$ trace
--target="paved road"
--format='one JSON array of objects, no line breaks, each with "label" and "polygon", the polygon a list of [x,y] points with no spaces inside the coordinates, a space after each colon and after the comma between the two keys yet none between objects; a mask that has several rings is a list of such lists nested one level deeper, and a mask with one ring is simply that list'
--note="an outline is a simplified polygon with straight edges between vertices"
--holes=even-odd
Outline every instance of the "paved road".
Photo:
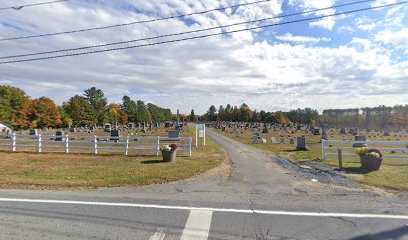
[{"label": "paved road", "polygon": [[232,167],[225,166],[209,174],[180,182],[137,188],[100,189],[93,191],[42,191],[0,190],[0,239],[186,239],[408,239],[408,199],[406,194],[398,195],[381,191],[366,190],[360,187],[347,187],[324,184],[305,179],[275,164],[271,157],[251,147],[208,131],[208,135],[224,149],[230,158]]}]

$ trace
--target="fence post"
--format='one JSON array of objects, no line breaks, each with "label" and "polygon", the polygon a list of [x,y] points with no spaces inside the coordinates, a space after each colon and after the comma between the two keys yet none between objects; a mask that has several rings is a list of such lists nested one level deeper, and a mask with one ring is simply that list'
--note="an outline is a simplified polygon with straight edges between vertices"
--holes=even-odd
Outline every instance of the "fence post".
[{"label": "fence post", "polygon": [[11,140],[12,140],[12,151],[15,152],[16,150],[16,134],[17,133],[13,132]]},{"label": "fence post", "polygon": [[204,122],[203,127],[203,144],[205,147],[206,143],[206,127]]},{"label": "fence post", "polygon": [[36,137],[38,137],[37,141],[38,145],[37,143],[38,153],[40,153],[42,152],[42,135],[40,134]]},{"label": "fence post", "polygon": [[190,137],[189,140],[189,157],[193,156],[192,155],[192,140],[193,142],[192,137]]},{"label": "fence post", "polygon": [[343,169],[342,158],[342,149],[340,148],[338,148],[338,155],[339,169],[342,170]]},{"label": "fence post", "polygon": [[65,153],[69,153],[69,135],[65,135]]},{"label": "fence post", "polygon": [[98,154],[98,143],[97,145],[98,140],[96,134],[94,137],[94,154]]},{"label": "fence post", "polygon": [[156,156],[159,156],[160,148],[160,136],[157,136],[156,141]]},{"label": "fence post", "polygon": [[129,136],[127,136],[125,140],[125,154],[127,157],[128,153],[129,141]]},{"label": "fence post", "polygon": [[195,137],[196,147],[198,147],[198,126],[196,123],[195,132]]},{"label": "fence post", "polygon": [[325,160],[326,160],[325,157],[325,144],[326,140],[324,139],[321,140],[322,146],[322,159]]}]

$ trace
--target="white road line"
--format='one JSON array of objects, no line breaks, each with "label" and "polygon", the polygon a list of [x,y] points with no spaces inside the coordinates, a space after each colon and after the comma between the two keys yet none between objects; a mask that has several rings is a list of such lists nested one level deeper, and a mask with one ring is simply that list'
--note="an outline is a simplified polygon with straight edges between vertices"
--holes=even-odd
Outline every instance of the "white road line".
[{"label": "white road line", "polygon": [[0,202],[8,202],[31,203],[63,204],[78,205],[90,205],[101,206],[124,207],[147,208],[159,209],[176,210],[199,210],[217,212],[239,213],[250,214],[257,213],[255,214],[274,215],[301,216],[324,217],[335,217],[358,218],[365,218],[388,219],[393,219],[408,220],[408,215],[375,214],[364,214],[342,213],[335,213],[313,212],[302,212],[280,211],[258,210],[234,209],[222,208],[190,207],[180,206],[158,205],[147,204],[127,203],[96,202],[81,201],[61,200],[30,199],[6,198],[0,198]]},{"label": "white road line", "polygon": [[165,236],[165,233],[163,233],[163,229],[159,228],[158,228],[155,234],[148,239],[151,240],[164,240]]},{"label": "white road line", "polygon": [[212,215],[212,211],[195,210],[191,210],[189,217],[185,226],[185,228],[182,235],[181,240],[207,240],[208,238],[211,223]]}]

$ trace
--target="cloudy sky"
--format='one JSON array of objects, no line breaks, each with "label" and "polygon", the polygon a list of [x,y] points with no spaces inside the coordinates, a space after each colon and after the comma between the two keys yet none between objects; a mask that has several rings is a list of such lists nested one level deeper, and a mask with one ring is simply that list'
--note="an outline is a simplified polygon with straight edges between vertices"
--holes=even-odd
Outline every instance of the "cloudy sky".
[{"label": "cloudy sky", "polygon": [[[408,4],[387,8],[333,17],[313,21],[282,25],[238,33],[153,46],[64,58],[0,65],[0,83],[20,87],[33,97],[47,96],[60,103],[92,86],[103,89],[110,102],[119,102],[124,94],[174,110],[178,108],[186,114],[193,108],[198,113],[204,113],[210,105],[240,104],[244,102],[254,109],[272,111],[306,107],[319,109],[404,104],[408,104]],[[89,28],[166,17],[233,5],[256,0],[142,0],[71,0],[66,2],[14,10],[0,10],[0,38],[6,38]],[[267,2],[185,17],[96,31],[20,40],[0,41],[0,57],[131,40],[225,25],[322,8],[358,0],[272,0]],[[353,6],[326,10],[314,13],[219,29],[181,36],[150,40],[117,46],[121,47],[144,44],[278,23],[336,13],[349,10],[398,2],[390,0],[379,0]],[[0,0],[0,8],[16,4],[42,2],[46,0]]]}]

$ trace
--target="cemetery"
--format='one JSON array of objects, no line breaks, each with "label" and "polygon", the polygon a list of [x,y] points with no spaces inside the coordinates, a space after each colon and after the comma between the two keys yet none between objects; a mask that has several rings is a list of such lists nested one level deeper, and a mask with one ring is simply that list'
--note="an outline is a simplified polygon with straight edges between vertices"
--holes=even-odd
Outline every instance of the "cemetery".
[{"label": "cemetery", "polygon": [[73,153],[116,154],[134,155],[141,154],[150,154],[158,156],[160,147],[172,143],[176,142],[179,148],[177,152],[192,157],[193,138],[188,136],[186,132],[163,127],[161,123],[156,123],[152,124],[147,128],[148,124],[142,123],[140,128],[128,128],[128,126],[114,126],[112,130],[110,124],[106,124],[102,127],[97,127],[92,130],[87,127],[78,128],[72,127],[68,129],[52,130],[54,131],[46,130],[33,129],[26,131],[17,131],[13,133],[0,135],[0,150],[5,150],[29,152],[56,152]]},{"label": "cemetery", "polygon": [[[0,140],[3,166],[0,170],[0,185],[4,188],[17,188],[31,186],[35,188],[57,188],[61,187],[78,188],[111,187],[128,185],[137,186],[175,181],[196,175],[218,166],[225,161],[225,155],[221,150],[218,145],[209,139],[205,139],[207,143],[204,147],[201,143],[198,147],[188,143],[183,147],[183,142],[175,138],[174,128],[161,127],[157,129],[147,130],[145,134],[137,129],[132,130],[120,127],[120,139],[109,140],[113,137],[105,131],[103,125],[88,133],[88,128],[80,128],[71,133],[68,129],[60,129],[61,135],[47,135],[55,130],[49,130],[47,134],[43,130],[17,131],[16,135],[23,134],[30,137],[24,139],[32,142],[19,143],[15,152],[10,150],[10,138],[0,138],[8,143],[3,147],[4,142]],[[177,144],[177,155],[176,160],[168,163],[163,162],[161,148],[173,144]],[[185,136],[194,136],[194,127],[187,126],[178,135],[181,139]],[[47,148],[45,147],[65,146],[65,137],[69,132],[68,143],[70,144],[69,153],[65,153],[65,148]],[[42,151],[39,153],[38,142],[38,137],[41,133],[41,138],[48,138],[42,145]],[[94,154],[94,135],[99,136],[97,144],[102,146]],[[123,138],[129,138],[129,148],[126,157]],[[164,141],[160,145],[157,152],[156,136],[163,136]],[[130,142],[135,143],[135,147],[144,149],[137,151],[131,149]],[[153,146],[152,150],[149,142],[146,138],[151,139]],[[193,154],[189,156],[189,146],[191,147]],[[111,146],[114,150],[105,150]],[[20,147],[19,144],[30,145]],[[191,137],[187,137],[189,142]],[[169,142],[165,140],[171,138]]]},{"label": "cemetery", "polygon": [[[408,145],[408,132],[404,131],[390,132],[392,131],[371,131],[361,130],[354,128],[347,129],[330,127],[326,125],[317,127],[297,124],[289,125],[273,124],[251,123],[227,122],[215,122],[207,125],[212,127],[216,132],[274,155],[289,159],[300,163],[306,161],[320,161],[326,163],[335,167],[339,167],[338,149],[341,149],[342,159],[342,167],[350,177],[354,178],[361,183],[378,186],[399,189],[408,189]],[[384,156],[380,171],[366,172],[361,167],[359,158],[355,151],[359,148],[368,146],[360,142],[355,143],[355,141],[366,141],[367,139],[370,143],[368,147],[380,149]],[[355,172],[362,174],[352,174]]]}]

